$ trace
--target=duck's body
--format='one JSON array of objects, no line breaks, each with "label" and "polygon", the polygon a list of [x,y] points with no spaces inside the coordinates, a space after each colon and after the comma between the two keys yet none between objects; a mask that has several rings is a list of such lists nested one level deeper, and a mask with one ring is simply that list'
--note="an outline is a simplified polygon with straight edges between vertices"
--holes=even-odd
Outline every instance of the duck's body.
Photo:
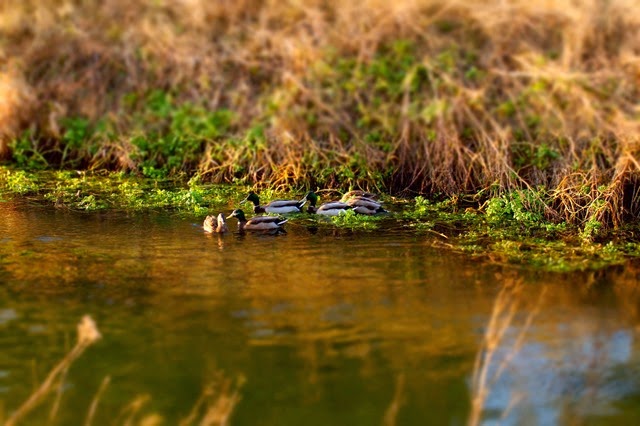
[{"label": "duck's body", "polygon": [[203,227],[206,232],[213,233],[224,233],[228,232],[228,227],[225,221],[224,217],[221,213],[216,217],[210,215],[206,217],[203,223]]},{"label": "duck's body", "polygon": [[[315,213],[319,215],[334,216],[338,215],[343,214],[347,211],[353,209],[350,205],[340,202],[327,202],[329,203],[324,203],[318,207]],[[309,207],[308,210],[311,214],[312,207]]]},{"label": "duck's body", "polygon": [[368,215],[373,215],[379,213],[387,213],[380,203],[369,198],[356,196],[351,198],[347,202],[348,205],[351,206],[356,213]]},{"label": "duck's body", "polygon": [[240,204],[250,201],[254,204],[253,210],[255,214],[271,213],[276,214],[298,213],[302,211],[302,208],[307,201],[306,197],[301,200],[275,200],[263,206],[260,205],[260,201],[258,195],[254,192],[250,192],[248,196]]},{"label": "duck's body", "polygon": [[309,207],[307,209],[307,213],[329,216],[336,216],[344,213],[348,210],[352,209],[351,206],[343,202],[338,201],[325,203],[316,208],[316,205],[318,198],[316,194],[311,190],[306,196],[310,203]]},{"label": "duck's body", "polygon": [[264,231],[281,229],[282,225],[287,222],[287,220],[276,216],[257,216],[247,220],[243,211],[239,209],[235,209],[228,218],[236,217],[238,221],[238,227],[239,231],[249,230],[252,231]]},{"label": "duck's body", "polygon": [[371,200],[375,202],[379,196],[376,194],[361,190],[351,190],[344,194],[340,200],[340,202],[347,203],[350,199],[355,198],[365,198]]}]

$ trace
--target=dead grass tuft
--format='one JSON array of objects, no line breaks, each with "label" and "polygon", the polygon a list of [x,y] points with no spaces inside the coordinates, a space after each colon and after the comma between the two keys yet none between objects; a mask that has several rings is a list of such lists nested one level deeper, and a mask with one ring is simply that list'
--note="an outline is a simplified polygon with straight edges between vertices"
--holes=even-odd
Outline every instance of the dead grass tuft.
[{"label": "dead grass tuft", "polygon": [[[283,2],[182,0],[177,2],[73,1],[47,2],[8,0],[0,5],[1,56],[6,59],[1,81],[0,133],[6,138],[0,147],[7,153],[8,140],[31,126],[34,139],[49,165],[100,167],[144,172],[186,170],[215,182],[240,181],[276,186],[374,187],[396,193],[410,191],[451,195],[498,187],[500,192],[543,185],[553,194],[554,215],[576,224],[598,221],[604,227],[620,225],[640,210],[637,193],[640,122],[637,118],[640,75],[640,13],[633,0],[552,0],[474,0],[329,1]],[[69,133],[78,117],[89,121],[90,133]],[[168,95],[159,105],[157,93]],[[220,119],[228,111],[233,118]]]}]

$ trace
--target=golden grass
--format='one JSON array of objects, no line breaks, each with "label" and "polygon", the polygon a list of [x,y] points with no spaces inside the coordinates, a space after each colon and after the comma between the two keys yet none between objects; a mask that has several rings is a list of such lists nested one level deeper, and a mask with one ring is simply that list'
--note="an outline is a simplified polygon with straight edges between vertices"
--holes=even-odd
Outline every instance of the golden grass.
[{"label": "golden grass", "polygon": [[14,69],[5,69],[0,72],[0,160],[8,158],[10,154],[8,145],[11,139],[17,137],[22,127],[26,125],[31,117],[29,109],[30,105],[34,102],[33,95],[29,87],[20,73]]},{"label": "golden grass", "polygon": [[[114,133],[92,140],[92,149],[74,149],[83,166],[139,170],[145,157],[131,137],[142,130],[135,113],[145,110],[145,96],[154,90],[170,93],[176,106],[188,101],[210,110],[232,110],[234,119],[222,135],[204,138],[196,149],[197,161],[185,158],[181,167],[216,182],[237,179],[274,186],[300,185],[346,187],[374,187],[396,193],[406,191],[453,194],[491,188],[493,193],[543,184],[554,194],[549,202],[550,214],[581,224],[593,219],[615,226],[637,216],[640,208],[637,197],[639,140],[640,12],[634,0],[473,0],[257,1],[199,0],[126,2],[122,0],[93,1],[59,0],[50,2],[7,0],[0,5],[1,57],[6,59],[0,80],[0,94],[9,93],[0,109],[0,133],[6,141],[27,128],[34,129],[34,143],[48,149],[64,151],[65,117],[86,117],[92,122],[108,119]],[[246,135],[259,124],[264,130],[264,140],[250,142]],[[169,124],[145,122],[143,127],[163,128]],[[50,154],[49,161],[57,163],[66,156]]]}]

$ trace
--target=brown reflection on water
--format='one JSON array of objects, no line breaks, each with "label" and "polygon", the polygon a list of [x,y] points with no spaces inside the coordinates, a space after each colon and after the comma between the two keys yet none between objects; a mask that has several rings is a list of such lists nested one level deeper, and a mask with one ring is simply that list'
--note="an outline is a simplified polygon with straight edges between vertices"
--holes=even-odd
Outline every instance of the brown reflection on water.
[{"label": "brown reflection on water", "polygon": [[[264,424],[297,424],[304,417],[308,424],[370,424],[393,418],[399,424],[422,424],[427,417],[435,423],[464,424],[470,410],[469,383],[474,367],[474,361],[497,295],[505,282],[520,282],[522,303],[510,322],[495,362],[503,361],[532,309],[537,312],[512,363],[487,397],[483,418],[497,419],[516,394],[519,402],[508,422],[517,423],[524,418],[557,422],[570,415],[589,420],[594,398],[610,405],[620,400],[638,402],[637,374],[620,379],[617,370],[637,368],[639,316],[638,264],[605,271],[562,275],[516,270],[479,263],[433,248],[430,239],[390,227],[386,232],[356,233],[322,227],[310,233],[305,219],[290,221],[287,235],[207,235],[199,227],[199,219],[164,214],[128,215],[122,213],[86,214],[5,203],[0,206],[0,345],[5,349],[0,356],[0,397],[9,411],[23,401],[33,387],[32,364],[37,359],[39,378],[63,355],[74,323],[86,312],[93,315],[106,338],[86,355],[87,363],[68,378],[73,385],[66,395],[70,405],[85,408],[90,402],[79,394],[93,395],[106,374],[115,377],[104,395],[106,406],[120,407],[140,394],[153,395],[153,408],[167,419],[178,419],[197,399],[212,372],[223,370],[228,377],[247,377],[234,415],[234,424],[251,424],[257,411]],[[634,420],[636,413],[626,401],[611,419]],[[172,386],[180,386],[183,396],[177,397],[167,391]],[[546,297],[534,305],[543,289]]]},{"label": "brown reflection on water", "polygon": [[625,314],[625,318],[629,321],[630,325],[634,326],[636,332],[640,332],[640,262],[635,261],[629,263],[623,268],[619,268],[612,279],[614,292],[619,303]]}]

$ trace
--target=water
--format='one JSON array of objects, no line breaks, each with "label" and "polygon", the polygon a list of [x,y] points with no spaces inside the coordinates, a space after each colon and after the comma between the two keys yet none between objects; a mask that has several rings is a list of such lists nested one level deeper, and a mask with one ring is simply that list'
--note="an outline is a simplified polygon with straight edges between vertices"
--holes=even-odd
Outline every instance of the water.
[{"label": "water", "polygon": [[[76,342],[76,325],[84,314],[90,314],[104,337],[72,363],[62,383],[18,424],[83,424],[104,377],[111,379],[98,398],[92,424],[178,424],[192,413],[200,420],[208,408],[219,413],[236,391],[239,398],[231,413],[231,425],[419,425],[425,424],[464,425],[472,415],[473,377],[486,367],[480,424],[638,424],[640,420],[640,365],[637,339],[640,328],[640,289],[637,264],[590,273],[550,274],[486,264],[434,247],[432,236],[417,235],[390,224],[386,231],[362,232],[339,231],[302,220],[287,223],[287,235],[205,235],[198,220],[170,214],[80,213],[6,201],[0,207],[0,420],[8,418],[38,387]],[[504,333],[483,363],[474,364],[485,337],[505,323]],[[514,302],[514,316],[489,328],[494,307]],[[206,388],[205,405],[196,405]],[[59,391],[59,409],[51,412]],[[500,294],[505,284],[514,290]]]}]

